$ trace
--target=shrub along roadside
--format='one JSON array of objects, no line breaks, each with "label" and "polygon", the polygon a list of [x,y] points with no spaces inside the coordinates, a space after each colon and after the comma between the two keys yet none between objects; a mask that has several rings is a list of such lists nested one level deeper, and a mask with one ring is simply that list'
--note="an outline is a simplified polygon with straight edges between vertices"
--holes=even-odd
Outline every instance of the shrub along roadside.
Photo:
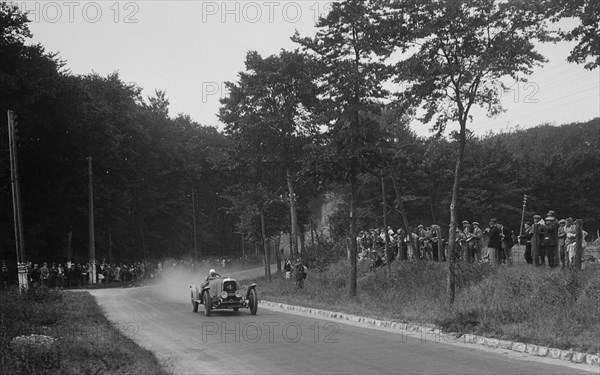
[{"label": "shrub along roadside", "polygon": [[0,373],[11,374],[27,374],[38,373],[61,374],[103,373],[120,374],[166,374],[153,354],[134,343],[129,336],[136,332],[121,326],[123,334],[109,323],[91,295],[86,292],[67,292],[36,289],[23,294],[13,290],[0,292]]},{"label": "shrub along roadside", "polygon": [[310,272],[303,290],[295,290],[294,281],[275,276],[270,284],[261,279],[253,280],[258,283],[259,299],[336,311],[388,320],[429,324],[433,323],[450,332],[468,333],[596,354],[600,354],[600,265],[589,266],[578,275],[567,270],[539,268],[523,265],[493,269],[486,264],[473,264],[457,263],[457,297],[453,306],[449,304],[445,291],[447,275],[445,264],[434,262],[394,262],[391,277],[384,268],[369,272],[367,265],[360,265],[358,295],[354,298],[348,297],[346,281],[350,266],[345,260],[330,266],[326,272]]}]

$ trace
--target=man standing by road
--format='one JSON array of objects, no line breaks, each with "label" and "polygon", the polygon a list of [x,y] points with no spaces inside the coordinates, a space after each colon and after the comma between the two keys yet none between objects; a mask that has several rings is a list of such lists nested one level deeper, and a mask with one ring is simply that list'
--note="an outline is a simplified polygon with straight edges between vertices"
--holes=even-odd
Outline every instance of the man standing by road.
[{"label": "man standing by road", "polygon": [[541,244],[542,249],[540,258],[540,265],[544,264],[544,256],[548,258],[548,265],[551,267],[556,267],[558,259],[555,259],[555,253],[557,252],[558,242],[558,226],[554,217],[549,215],[546,219],[546,224],[542,226],[542,230],[544,234],[544,237]]},{"label": "man standing by road", "polygon": [[524,234],[518,237],[522,241],[521,244],[525,243],[525,248],[524,257],[527,263],[528,264],[532,264],[533,260],[531,250],[532,250],[531,239],[533,235],[531,223],[530,222],[526,222],[524,226]]},{"label": "man standing by road", "polygon": [[483,232],[478,222],[474,222],[472,223],[473,227],[472,240],[473,244],[474,260],[477,261],[481,261],[481,254],[483,247]]},{"label": "man standing by road", "polygon": [[501,245],[502,251],[500,259],[502,263],[504,263],[509,266],[513,265],[512,264],[512,247],[514,246],[513,233],[509,228],[505,226],[500,222],[499,225],[501,232]]},{"label": "man standing by road", "polygon": [[496,266],[497,259],[497,255],[501,249],[501,231],[497,224],[497,220],[495,218],[491,218],[489,224],[488,233],[489,237],[488,248],[488,253],[487,257],[492,266]]},{"label": "man standing by road", "polygon": [[558,232],[559,250],[559,256],[561,265],[561,269],[565,268],[568,258],[566,254],[566,232],[565,228],[566,224],[566,220],[562,218],[559,222]]}]

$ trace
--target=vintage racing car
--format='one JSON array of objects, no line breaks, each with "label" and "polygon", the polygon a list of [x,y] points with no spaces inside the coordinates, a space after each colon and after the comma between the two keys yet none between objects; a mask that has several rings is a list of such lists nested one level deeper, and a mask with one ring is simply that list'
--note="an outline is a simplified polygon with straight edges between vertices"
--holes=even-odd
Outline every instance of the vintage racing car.
[{"label": "vintage racing car", "polygon": [[233,278],[228,276],[226,277],[218,277],[209,281],[208,285],[199,287],[195,285],[191,285],[191,300],[193,312],[197,312],[199,304],[203,304],[206,317],[210,315],[212,310],[219,309],[232,309],[237,312],[239,308],[249,308],[252,315],[257,314],[258,301],[255,283],[251,284],[244,293],[241,289],[241,285]]}]

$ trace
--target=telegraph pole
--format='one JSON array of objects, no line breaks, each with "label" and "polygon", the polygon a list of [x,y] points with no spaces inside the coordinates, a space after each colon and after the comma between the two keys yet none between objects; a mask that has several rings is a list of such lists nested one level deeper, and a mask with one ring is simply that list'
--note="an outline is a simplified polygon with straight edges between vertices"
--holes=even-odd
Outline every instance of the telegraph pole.
[{"label": "telegraph pole", "polygon": [[198,267],[198,263],[197,244],[197,234],[196,221],[195,200],[195,189],[192,188],[192,204],[193,224],[193,239],[194,243],[195,267]]},{"label": "telegraph pole", "polygon": [[96,283],[95,251],[95,243],[94,220],[93,188],[92,158],[90,155],[87,159],[88,159],[89,192],[89,278],[91,285]]},{"label": "telegraph pole", "polygon": [[8,109],[7,114],[8,118],[9,148],[10,158],[11,178],[14,222],[15,240],[15,246],[17,261],[19,287],[21,291],[28,289],[28,279],[27,270],[25,262],[24,249],[24,239],[20,199],[20,191],[18,171],[18,165],[16,139],[15,134],[14,115],[12,111]]},{"label": "telegraph pole", "polygon": [[527,195],[525,194],[523,199],[523,203],[522,214],[520,228],[519,235],[522,235],[523,226],[525,210],[526,206],[527,199]]}]

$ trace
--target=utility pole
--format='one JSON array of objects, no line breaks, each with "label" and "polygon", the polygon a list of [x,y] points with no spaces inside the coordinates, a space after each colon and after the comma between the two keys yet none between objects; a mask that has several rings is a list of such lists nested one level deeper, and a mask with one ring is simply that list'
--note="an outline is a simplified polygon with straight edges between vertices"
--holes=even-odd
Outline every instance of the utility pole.
[{"label": "utility pole", "polygon": [[96,279],[95,241],[94,222],[94,215],[93,192],[93,182],[92,161],[92,157],[90,156],[86,159],[88,159],[89,192],[89,273],[89,279],[91,284],[96,284]]},{"label": "utility pole", "polygon": [[519,235],[521,235],[523,234],[522,229],[523,231],[523,226],[525,210],[526,206],[527,199],[527,195],[525,193],[523,200],[523,204],[521,221],[519,233]]},{"label": "utility pole", "polygon": [[17,261],[19,287],[20,291],[28,290],[28,279],[27,270],[25,262],[24,249],[24,239],[20,199],[20,191],[18,171],[18,161],[17,157],[16,132],[14,121],[14,115],[12,111],[8,109],[7,114],[8,120],[9,150],[10,156],[11,178],[13,206],[14,225],[15,237],[15,246]]},{"label": "utility pole", "polygon": [[198,263],[197,242],[197,235],[196,220],[195,199],[195,189],[192,188],[192,204],[193,224],[193,237],[194,245],[195,263],[194,261],[195,267],[198,267]]}]

